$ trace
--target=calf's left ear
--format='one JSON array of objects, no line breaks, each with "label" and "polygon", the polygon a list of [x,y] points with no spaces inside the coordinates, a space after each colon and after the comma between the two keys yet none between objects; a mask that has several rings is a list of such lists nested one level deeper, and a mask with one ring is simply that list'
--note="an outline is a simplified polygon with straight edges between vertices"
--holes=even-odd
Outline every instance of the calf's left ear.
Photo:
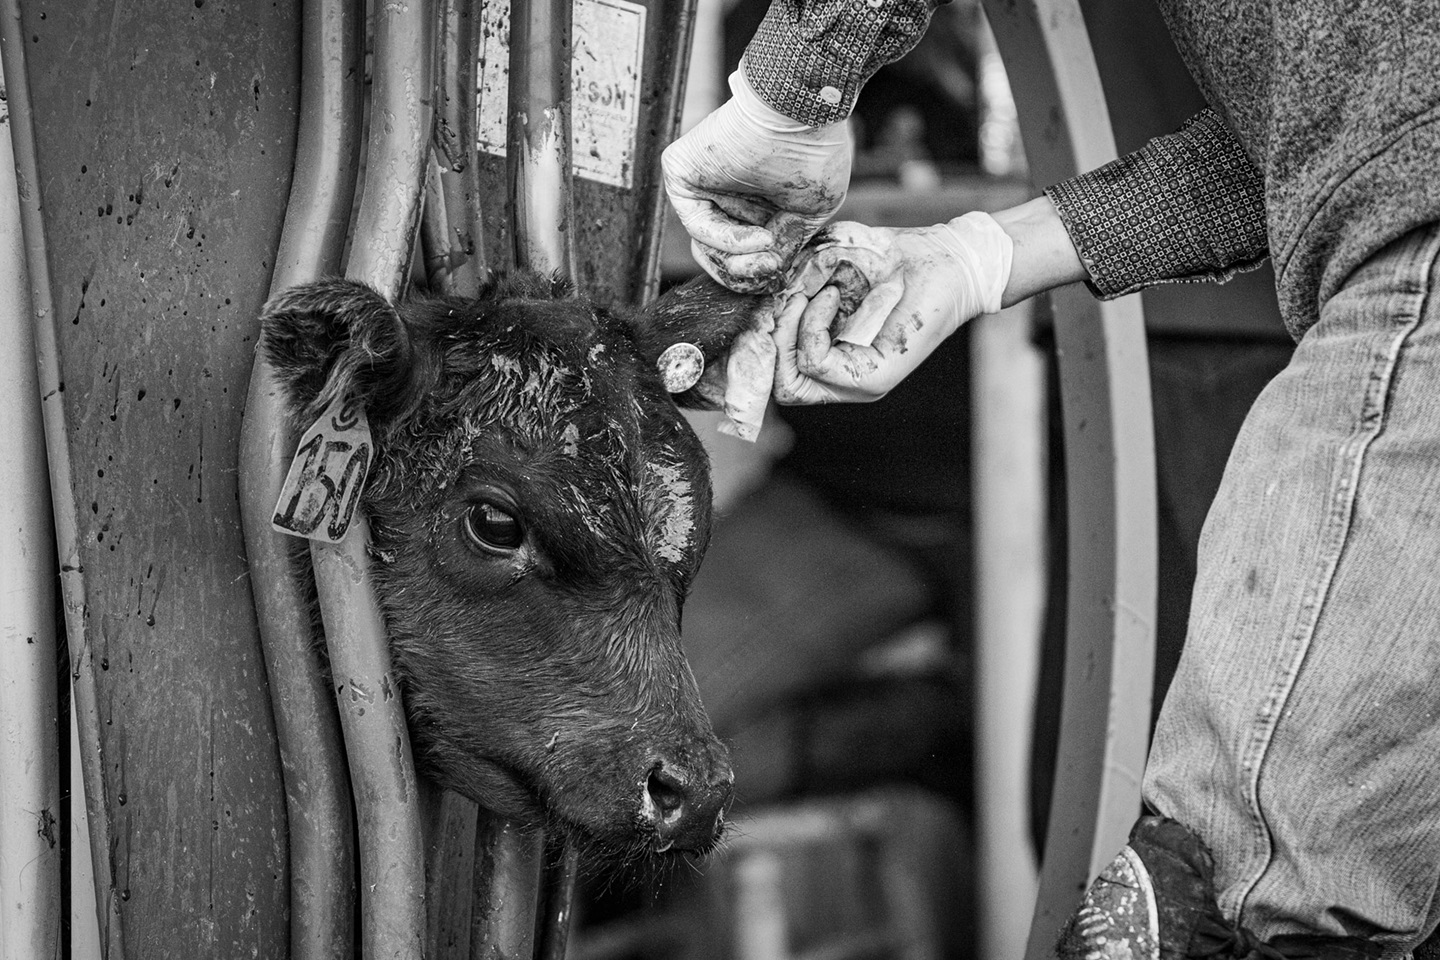
[{"label": "calf's left ear", "polygon": [[417,398],[411,339],[396,308],[376,291],[360,283],[339,279],[327,279],[291,288],[271,299],[262,310],[260,347],[288,394],[292,416],[300,423],[312,422],[332,401],[353,396],[362,401],[372,422],[383,422],[407,412]]},{"label": "calf's left ear", "polygon": [[[772,308],[773,297],[768,294],[742,294],[727,289],[703,275],[670,290],[642,312],[634,321],[634,335],[639,352],[646,362],[660,365],[664,376],[680,344],[689,344],[696,348],[705,368],[723,364],[731,345],[740,333],[759,324]],[[681,390],[672,390],[672,395],[679,406],[706,409],[717,407],[714,393],[695,388],[699,385],[692,383]]]}]

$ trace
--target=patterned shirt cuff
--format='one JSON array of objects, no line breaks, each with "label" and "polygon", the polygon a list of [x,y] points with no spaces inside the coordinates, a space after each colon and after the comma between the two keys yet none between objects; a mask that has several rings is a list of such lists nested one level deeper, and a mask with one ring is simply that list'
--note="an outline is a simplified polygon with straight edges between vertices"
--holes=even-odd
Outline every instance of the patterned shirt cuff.
[{"label": "patterned shirt cuff", "polygon": [[816,127],[848,118],[862,85],[881,67],[900,58],[917,44],[928,25],[934,6],[947,0],[773,0],[741,60],[747,78],[764,102],[800,123]]},{"label": "patterned shirt cuff", "polygon": [[1261,264],[1268,255],[1263,178],[1219,116],[1207,109],[1189,120],[1176,133],[1154,139],[1138,151],[1094,170],[1046,189],[1090,275],[1088,285],[1098,298],[1109,299],[1163,282],[1222,281]]}]

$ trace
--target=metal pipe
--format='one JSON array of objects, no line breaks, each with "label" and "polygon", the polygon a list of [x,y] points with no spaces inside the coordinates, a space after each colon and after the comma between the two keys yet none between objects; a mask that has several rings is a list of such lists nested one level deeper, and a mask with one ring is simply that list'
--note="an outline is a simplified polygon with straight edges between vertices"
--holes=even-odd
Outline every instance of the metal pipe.
[{"label": "metal pipe", "polygon": [[[574,232],[570,62],[572,46],[572,0],[513,0],[510,14],[509,83],[507,113],[507,147],[508,209],[517,267],[575,278],[577,261]],[[556,844],[557,859],[543,870],[535,919],[537,957],[562,958],[568,934],[576,866],[575,851]]]},{"label": "metal pipe", "polygon": [[0,0],[0,54],[5,78],[31,306],[35,323],[35,345],[62,597],[68,639],[83,788],[71,781],[72,794],[83,790],[92,850],[93,890],[70,890],[72,902],[89,895],[95,896],[95,913],[108,956],[123,957],[121,917],[112,881],[110,858],[112,839],[106,814],[105,785],[101,764],[94,666],[86,631],[84,579],[79,558],[78,521],[75,511],[67,446],[51,276],[47,257],[37,166],[34,124],[19,0]]},{"label": "metal pipe", "polygon": [[543,837],[535,831],[522,829],[515,823],[481,809],[477,837],[470,947],[470,957],[485,960],[531,960],[535,955],[535,935],[539,925],[537,905],[540,898]]},{"label": "metal pipe", "polygon": [[472,889],[477,851],[478,808],[473,801],[457,793],[422,782],[422,791],[429,789],[431,798],[426,817],[427,831],[427,936],[426,957],[430,960],[469,960],[472,915],[476,905]]},{"label": "metal pipe", "polygon": [[447,205],[443,192],[442,175],[438,161],[432,152],[425,179],[419,235],[424,277],[427,284],[445,293],[455,293],[457,286],[466,282],[458,275],[457,266],[463,263],[452,246]]},{"label": "metal pipe", "polygon": [[434,0],[420,0],[416,3],[376,5],[375,14],[370,139],[367,149],[361,203],[354,227],[346,277],[366,283],[392,299],[402,290],[417,228],[431,133],[433,77],[431,32],[434,28]]},{"label": "metal pipe", "polygon": [[439,168],[441,193],[446,209],[455,292],[471,296],[490,275],[485,251],[476,150],[476,104],[481,0],[442,0],[437,91],[437,111],[434,141]]},{"label": "metal pipe", "polygon": [[578,854],[574,845],[565,841],[552,839],[547,845],[547,865],[542,875],[536,919],[535,960],[565,960],[568,938],[573,915],[572,905],[578,874]]},{"label": "metal pipe", "polygon": [[[286,793],[290,879],[290,956],[296,960],[353,958],[356,896],[354,830],[349,781],[336,707],[315,649],[309,597],[294,573],[294,541],[272,530],[270,522],[294,444],[278,382],[263,357],[256,355],[241,430],[238,480],[241,516],[259,633],[265,658]],[[302,56],[300,112],[294,170],[271,286],[272,294],[339,270],[354,194],[360,139],[364,9],[351,0],[306,0],[302,13]]]},{"label": "metal pipe", "polygon": [[[1140,807],[1139,788],[1148,747],[1156,596],[1156,506],[1153,432],[1143,315],[1139,297],[1098,302],[1077,285],[1053,292],[1065,440],[1069,544],[1065,682],[1054,796],[1064,801],[1052,803],[1038,897],[1025,956],[1037,960],[1052,951],[1054,933],[1077,906],[1085,887],[1124,844]],[[1079,0],[986,0],[985,7],[1011,82],[1032,176],[1037,183],[1052,183],[1114,159],[1117,147]]]},{"label": "metal pipe", "polygon": [[[657,138],[662,145],[669,144],[678,132],[682,115],[696,20],[697,0],[685,0],[680,4],[678,34],[667,85],[670,108],[656,132]],[[658,295],[660,280],[660,259],[662,248],[662,235],[668,204],[664,191],[659,189],[658,182],[650,189],[650,212],[641,241],[639,303],[648,303]]]},{"label": "metal pipe", "polygon": [[516,266],[545,273],[554,272],[574,278],[576,262],[570,127],[570,55],[572,44],[571,0],[514,0],[511,7],[507,142],[508,207]]},{"label": "metal pipe", "polygon": [[0,122],[0,308],[0,334],[7,346],[0,354],[0,513],[0,770],[7,771],[0,779],[0,956],[8,960],[47,960],[60,955],[62,922],[60,768],[55,594],[57,570],[24,246],[21,238],[19,201],[9,125]]},{"label": "metal pipe", "polygon": [[1033,743],[1033,720],[1046,598],[1047,450],[1045,360],[1033,341],[1033,302],[970,322],[972,515],[975,549],[974,577],[975,789],[979,956],[1021,957],[1034,911],[1038,874],[1029,829],[1030,760]]},{"label": "metal pipe", "polygon": [[[420,826],[420,800],[398,683],[391,666],[386,629],[369,575],[369,524],[358,514],[348,536],[337,545],[314,541],[310,545],[336,696],[339,704],[359,827],[363,955],[369,960],[422,957],[425,927],[423,849]],[[346,268],[346,277],[368,284],[392,300],[400,294],[416,237],[432,123],[434,0],[375,5],[371,122],[362,196]]]}]

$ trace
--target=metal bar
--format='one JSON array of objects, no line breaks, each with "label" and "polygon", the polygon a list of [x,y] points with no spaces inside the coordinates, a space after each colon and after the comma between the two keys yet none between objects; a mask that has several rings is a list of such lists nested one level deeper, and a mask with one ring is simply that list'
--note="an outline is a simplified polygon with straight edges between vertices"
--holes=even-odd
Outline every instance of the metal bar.
[{"label": "metal bar", "polygon": [[426,819],[430,827],[427,837],[427,895],[428,916],[426,957],[430,960],[469,960],[472,913],[476,908],[472,887],[474,881],[479,809],[474,802],[452,791],[442,789],[430,784],[422,784],[433,792],[432,811]]},{"label": "metal bar", "polygon": [[[349,782],[337,711],[315,648],[309,596],[294,574],[293,541],[271,529],[270,521],[294,445],[280,389],[268,364],[258,354],[251,376],[241,433],[238,483],[248,565],[270,689],[286,793],[290,876],[290,956],[295,960],[353,958],[356,896],[354,827]],[[354,193],[360,140],[364,9],[352,0],[306,0],[303,11],[300,111],[294,173],[271,285],[272,294],[339,270]]]},{"label": "metal bar", "polygon": [[476,960],[531,960],[535,955],[535,935],[538,925],[537,904],[540,898],[543,839],[536,831],[522,829],[515,823],[481,809],[477,836],[470,947],[470,956]]},{"label": "metal bar", "polygon": [[94,906],[95,884],[90,834],[83,790],[83,753],[80,747],[78,718],[73,697],[69,713],[70,746],[69,788],[65,797],[69,822],[67,859],[69,868],[68,883],[64,893],[68,908],[69,924],[68,951],[64,960],[100,960],[107,956],[103,949],[97,915]]},{"label": "metal bar", "polygon": [[[0,0],[0,56],[3,60],[31,306],[35,322],[35,345],[62,595],[71,661],[73,703],[76,716],[85,808],[91,842],[96,917],[107,956],[118,959],[124,956],[120,914],[110,866],[111,835],[106,814],[93,658],[89,654],[85,615],[85,587],[79,557],[78,522],[71,490],[71,472],[67,446],[51,277],[47,256],[37,168],[34,123],[19,0]],[[87,895],[87,891],[71,890],[72,903]],[[72,793],[83,789],[72,782]]]},{"label": "metal bar", "polygon": [[552,838],[546,848],[547,864],[542,874],[540,894],[536,919],[536,960],[564,960],[573,916],[572,904],[578,875],[578,854],[573,844]]},{"label": "metal bar", "polygon": [[485,252],[476,149],[476,105],[480,10],[481,0],[442,0],[439,52],[435,153],[440,169],[440,187],[447,214],[455,292],[472,296],[489,274]]},{"label": "metal bar", "polygon": [[[423,843],[420,826],[420,800],[398,682],[391,667],[387,634],[368,571],[369,524],[358,514],[349,535],[339,544],[311,542],[311,552],[349,764],[359,827],[363,955],[369,960],[422,957],[425,932]],[[362,195],[345,274],[393,299],[400,295],[416,236],[432,123],[434,7],[431,0],[375,6],[371,121]]]},{"label": "metal bar", "polygon": [[415,3],[378,5],[375,11],[370,143],[366,154],[362,200],[355,222],[346,276],[366,283],[392,299],[401,292],[417,229],[431,133],[433,78],[433,57],[434,0]]},{"label": "metal bar", "polygon": [[464,261],[456,257],[451,241],[446,200],[443,192],[442,175],[438,161],[433,152],[426,173],[419,234],[424,276],[427,284],[446,293],[455,293],[457,285],[465,283],[455,268]]},{"label": "metal bar", "polygon": [[60,955],[62,923],[60,763],[55,593],[57,570],[25,256],[9,124],[0,123],[0,312],[0,334],[7,346],[0,354],[0,604],[0,770],[7,771],[0,779],[0,956],[8,960],[49,960]]},{"label": "metal bar", "polygon": [[[666,87],[670,108],[663,116],[662,124],[656,132],[656,137],[662,145],[669,144],[678,132],[684,107],[686,82],[689,75],[690,58],[696,21],[697,0],[684,0],[679,5],[679,24],[676,33],[675,50]],[[651,301],[658,295],[660,282],[660,259],[662,248],[662,235],[668,203],[664,191],[652,187],[649,216],[641,242],[639,302],[643,304]]]},{"label": "metal bar", "polygon": [[[1142,308],[1135,296],[1101,303],[1076,286],[1053,293],[1065,436],[1069,531],[1066,661],[1059,752],[1052,805],[1038,899],[1026,953],[1033,960],[1049,954],[1056,931],[1077,905],[1086,886],[1122,846],[1139,811],[1139,787],[1146,755],[1153,668],[1156,548],[1153,434]],[[1032,175],[1038,184],[1054,182],[1112,160],[1117,150],[1079,0],[1005,0],[986,0],[985,7],[1011,82]]]},{"label": "metal bar", "polygon": [[1027,303],[970,322],[972,469],[974,552],[976,728],[976,824],[980,957],[1020,957],[1035,907],[1037,870],[1029,828],[1030,761],[1033,744],[1033,719],[1046,595],[1046,488],[1047,426],[1044,358],[1033,342],[1033,306]]},{"label": "metal bar", "polygon": [[[572,0],[513,0],[510,17],[510,67],[507,118],[507,202],[517,267],[574,278],[576,264],[570,118],[570,60],[572,45]],[[577,857],[571,849],[558,849],[554,863],[543,870],[534,924],[535,956],[558,960],[563,955],[568,934]]]},{"label": "metal bar", "polygon": [[511,7],[507,145],[508,196],[507,204],[517,266],[541,272],[557,272],[568,277],[575,277],[574,211],[571,156],[569,62],[571,47],[571,0],[514,0]]}]

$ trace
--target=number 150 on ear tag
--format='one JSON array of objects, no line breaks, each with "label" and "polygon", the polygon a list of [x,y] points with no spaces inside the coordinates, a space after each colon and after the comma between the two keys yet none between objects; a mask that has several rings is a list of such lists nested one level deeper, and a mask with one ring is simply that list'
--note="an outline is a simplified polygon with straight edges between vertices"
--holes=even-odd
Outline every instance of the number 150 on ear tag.
[{"label": "number 150 on ear tag", "polygon": [[280,492],[272,521],[273,528],[288,535],[334,543],[343,540],[352,522],[373,456],[373,442],[363,404],[351,398],[335,399],[328,405],[314,424],[303,434]]}]

